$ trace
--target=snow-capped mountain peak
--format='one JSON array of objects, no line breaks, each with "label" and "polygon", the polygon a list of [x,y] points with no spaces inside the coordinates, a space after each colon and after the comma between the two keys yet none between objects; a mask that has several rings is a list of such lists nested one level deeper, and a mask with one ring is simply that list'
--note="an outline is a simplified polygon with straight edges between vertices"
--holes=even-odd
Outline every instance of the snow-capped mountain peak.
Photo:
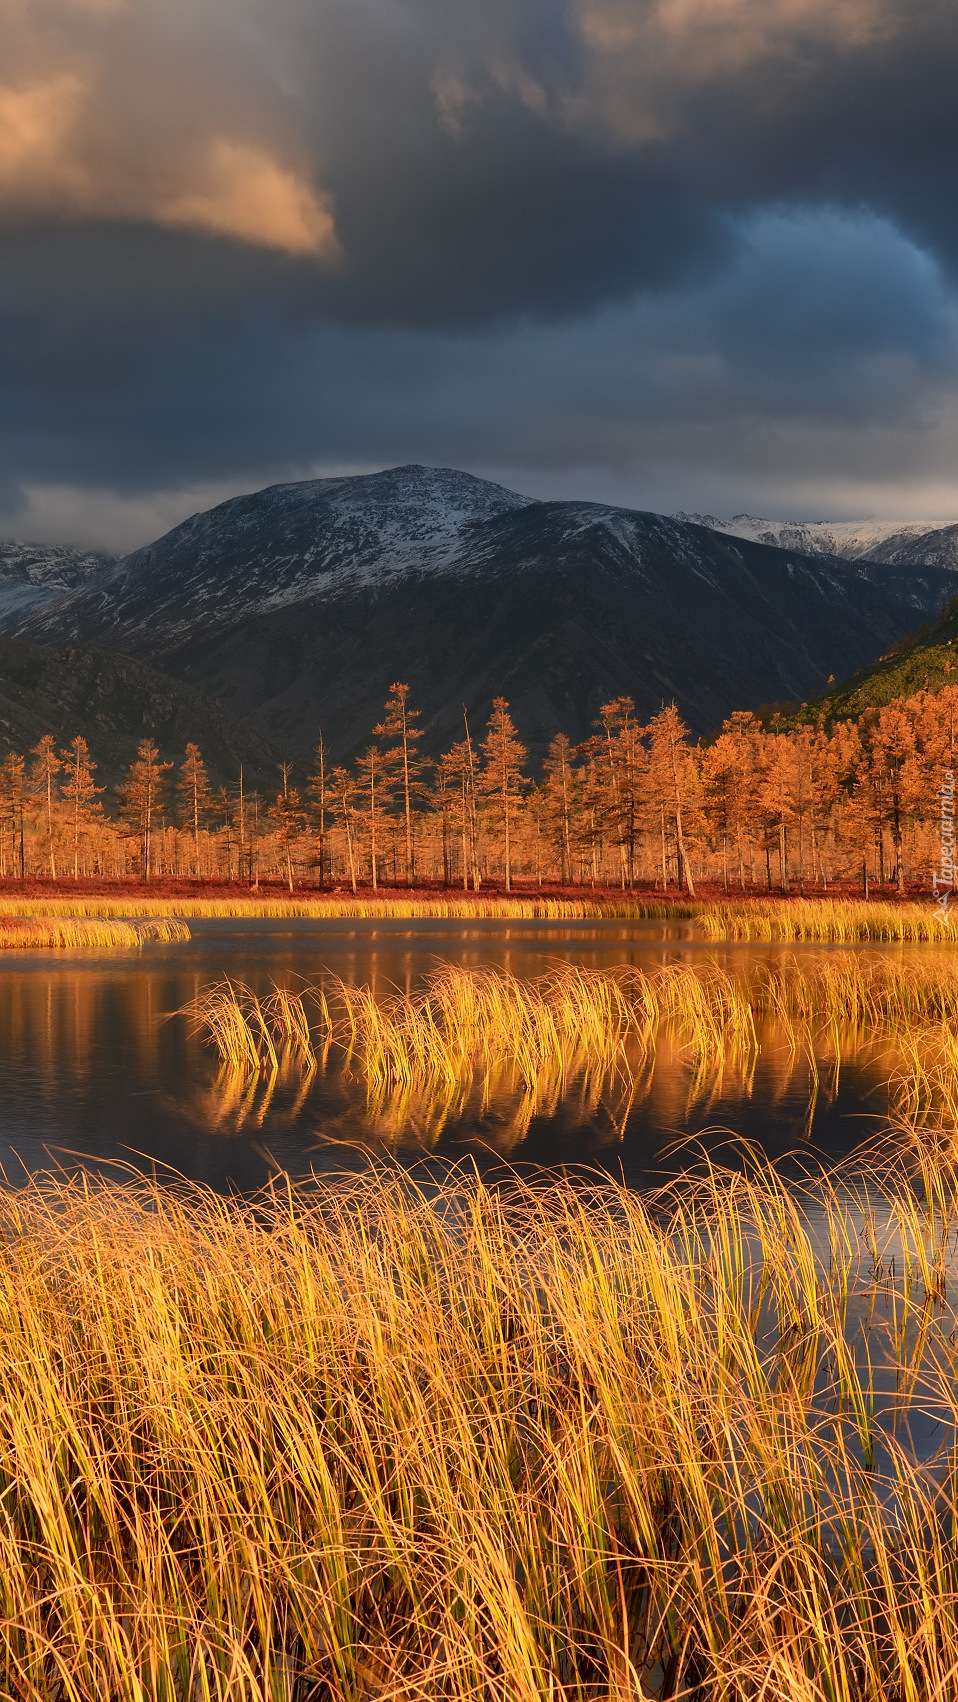
[{"label": "snow-capped mountain peak", "polygon": [[409,465],[370,475],[355,475],[282,484],[230,499],[211,510],[194,515],[153,544],[132,552],[117,563],[104,598],[120,600],[160,578],[177,593],[194,629],[198,618],[210,622],[235,614],[236,590],[241,584],[245,611],[253,613],[376,586],[393,578],[453,569],[471,535],[495,518],[536,505],[534,500],[458,470]]},{"label": "snow-capped mountain peak", "polygon": [[714,531],[783,549],[795,550],[807,555],[830,555],[852,560],[869,559],[875,549],[906,545],[910,541],[942,529],[941,523],[868,520],[850,522],[774,520],[740,513],[727,520],[710,515],[678,513],[676,519],[705,526]]}]

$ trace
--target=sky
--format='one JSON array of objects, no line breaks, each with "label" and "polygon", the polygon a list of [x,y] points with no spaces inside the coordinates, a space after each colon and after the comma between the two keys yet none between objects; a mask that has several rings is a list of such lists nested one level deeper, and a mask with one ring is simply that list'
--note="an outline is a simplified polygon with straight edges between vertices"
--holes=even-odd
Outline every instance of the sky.
[{"label": "sky", "polygon": [[535,496],[588,498],[659,510],[808,519],[958,519],[958,0],[0,0],[0,535],[124,550],[148,541],[196,509],[278,480],[363,471],[415,461],[465,468]]}]

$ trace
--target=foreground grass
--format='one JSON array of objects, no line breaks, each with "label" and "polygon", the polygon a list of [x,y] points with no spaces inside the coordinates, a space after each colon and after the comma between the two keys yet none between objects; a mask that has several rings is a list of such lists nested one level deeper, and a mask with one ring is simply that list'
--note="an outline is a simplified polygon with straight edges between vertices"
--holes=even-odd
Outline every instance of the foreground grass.
[{"label": "foreground grass", "polygon": [[190,939],[189,929],[183,922],[166,917],[126,920],[49,915],[12,915],[0,913],[0,949],[97,947],[102,948],[136,948],[148,942],[178,942]]},{"label": "foreground grass", "polygon": [[[953,1698],[958,1644],[958,1350],[945,1287],[958,1207],[950,1164],[927,1158],[922,1187],[893,1174],[861,1205],[822,1184],[805,1215],[774,1177],[724,1176],[656,1200],[562,1185],[503,1197],[460,1177],[421,1194],[393,1174],[240,1204],[197,1191],[179,1197],[144,1186],[36,1185],[0,1198],[0,1690],[21,1702],[218,1698],[225,1702],[356,1702],[370,1697],[481,1702],[668,1697],[868,1702]],[[908,1425],[920,1410],[938,1421],[933,1460],[914,1456]]]}]

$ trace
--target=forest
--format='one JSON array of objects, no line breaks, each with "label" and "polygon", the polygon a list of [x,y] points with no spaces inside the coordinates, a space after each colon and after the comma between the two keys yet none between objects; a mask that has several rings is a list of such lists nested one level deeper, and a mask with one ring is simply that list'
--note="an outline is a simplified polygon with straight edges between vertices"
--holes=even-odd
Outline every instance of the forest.
[{"label": "forest", "polygon": [[472,732],[464,718],[463,737],[435,761],[423,756],[420,716],[406,683],[394,683],[368,745],[351,768],[328,762],[321,734],[306,775],[282,765],[273,797],[245,789],[243,779],[213,791],[199,746],[189,743],[179,761],[169,760],[146,738],[113,798],[97,783],[96,762],[82,735],[62,748],[47,734],[27,754],[10,753],[0,767],[0,878],[173,878],[350,890],[440,885],[474,892],[528,886],[655,888],[695,894],[697,883],[733,891],[820,892],[852,883],[864,891],[931,884],[939,866],[942,792],[951,797],[958,685],[920,692],[832,724],[794,726],[777,716],[767,725],[750,711],[735,712],[712,739],[694,740],[673,703],[642,724],[627,696],[603,705],[590,736],[579,746],[557,733],[536,776],[503,696],[495,700],[486,728]]}]

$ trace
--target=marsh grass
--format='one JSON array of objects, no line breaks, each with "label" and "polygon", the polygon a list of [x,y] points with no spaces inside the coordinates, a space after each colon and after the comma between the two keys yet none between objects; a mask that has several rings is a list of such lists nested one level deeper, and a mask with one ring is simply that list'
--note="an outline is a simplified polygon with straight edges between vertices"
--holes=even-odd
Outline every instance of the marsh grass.
[{"label": "marsh grass", "polygon": [[930,899],[924,903],[892,903],[888,902],[791,898],[743,903],[724,903],[698,907],[695,918],[697,928],[710,940],[857,942],[956,942],[955,921],[941,915]]},{"label": "marsh grass", "polygon": [[427,893],[412,898],[332,896],[326,897],[194,897],[173,893],[156,897],[140,896],[129,887],[115,898],[104,895],[27,898],[0,895],[0,913],[85,916],[112,916],[174,914],[186,917],[341,919],[408,919],[517,920],[688,919],[694,914],[691,906],[666,900],[631,898],[590,900],[586,898],[451,896]]},{"label": "marsh grass", "polygon": [[[876,1172],[867,1197],[824,1182],[802,1199],[769,1174],[720,1174],[648,1200],[612,1188],[488,1191],[467,1174],[417,1188],[395,1172],[242,1202],[144,1185],[39,1184],[0,1195],[0,1690],[21,1702],[144,1702],[215,1698],[219,1702],[527,1702],[685,1697],[691,1702],[879,1702],[953,1698],[958,1637],[958,1477],[955,1320],[946,1297],[958,1211],[951,1167],[929,1148],[922,1176]],[[935,1437],[916,1453],[911,1431],[934,1420]]]},{"label": "marsh grass", "polygon": [[[559,1104],[576,1094],[583,1117],[592,1116],[602,1101],[618,1127],[623,1125],[663,1024],[681,1031],[681,1042],[700,1058],[750,1060],[755,1050],[755,1026],[746,1004],[735,999],[731,979],[715,966],[707,981],[678,967],[649,975],[630,970],[603,972],[562,965],[531,983],[490,968],[470,970],[447,964],[430,974],[418,991],[377,996],[368,985],[355,986],[331,975],[312,988],[278,988],[262,999],[247,985],[228,979],[203,990],[186,1009],[195,1029],[216,1046],[222,1066],[220,1091],[226,1101],[261,1118],[282,1074],[325,1067],[333,1054],[337,1068],[364,1081],[374,1131],[390,1139],[410,1124],[429,1145],[451,1118],[463,1116],[469,1106],[480,1115],[493,1103],[509,1105],[509,1140],[522,1138],[534,1114],[554,1113]],[[255,1075],[266,1089],[257,1098],[249,1081]]]},{"label": "marsh grass", "polygon": [[136,948],[148,942],[179,942],[191,938],[185,922],[167,917],[125,920],[47,915],[0,915],[0,950],[51,947],[62,948],[87,947],[110,948]]},{"label": "marsh grass", "polygon": [[419,990],[376,996],[370,986],[354,986],[332,975],[312,988],[278,988],[262,999],[242,983],[228,979],[204,989],[186,1010],[196,1029],[219,1051],[223,1103],[261,1119],[283,1074],[313,1072],[330,1062],[364,1081],[374,1132],[389,1139],[412,1128],[429,1145],[452,1118],[510,1103],[509,1141],[521,1139],[534,1115],[553,1113],[576,1095],[583,1119],[594,1117],[601,1104],[620,1132],[659,1055],[678,1056],[687,1069],[690,1105],[714,1096],[730,1074],[736,1074],[741,1091],[748,1092],[763,1047],[809,1069],[813,1105],[825,1076],[833,1094],[844,1062],[869,1058],[891,1083],[891,1106],[910,1121],[958,1112],[958,1093],[949,1086],[958,1064],[958,1044],[950,1037],[958,1018],[958,964],[948,955],[908,959],[834,952],[812,961],[787,953],[731,973],[714,961],[594,970],[564,964],[529,982],[490,967],[474,970],[446,964],[427,977]]},{"label": "marsh grass", "polygon": [[787,898],[714,903],[688,903],[652,897],[574,898],[423,894],[414,898],[331,896],[325,897],[193,897],[177,894],[141,898],[131,887],[114,898],[106,895],[28,898],[0,895],[0,915],[121,917],[159,915],[318,920],[330,919],[383,920],[390,919],[662,921],[689,922],[709,940],[816,941],[841,943],[924,942],[954,943],[956,936],[952,923],[938,913],[930,899],[925,903]]}]

